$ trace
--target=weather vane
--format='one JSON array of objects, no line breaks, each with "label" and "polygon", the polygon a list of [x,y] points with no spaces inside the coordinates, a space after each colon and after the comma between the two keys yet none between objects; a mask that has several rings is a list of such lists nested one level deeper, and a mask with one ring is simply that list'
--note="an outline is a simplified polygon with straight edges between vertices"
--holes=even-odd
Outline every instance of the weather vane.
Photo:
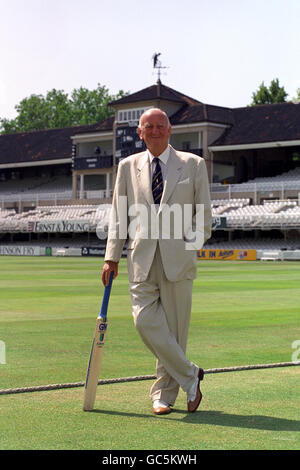
[{"label": "weather vane", "polygon": [[154,53],[153,57],[152,55],[153,64],[153,68],[156,69],[157,69],[158,79],[158,81],[160,81],[161,71],[163,69],[169,68],[161,65],[161,61],[157,58],[162,54],[160,53]]}]

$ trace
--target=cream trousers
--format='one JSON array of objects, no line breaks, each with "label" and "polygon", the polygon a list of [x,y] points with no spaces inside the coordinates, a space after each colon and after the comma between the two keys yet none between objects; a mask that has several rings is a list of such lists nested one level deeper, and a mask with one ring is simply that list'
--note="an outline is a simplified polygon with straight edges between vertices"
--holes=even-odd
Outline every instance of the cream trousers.
[{"label": "cream trousers", "polygon": [[156,373],[157,379],[151,388],[150,393],[152,400],[160,399],[173,406],[180,386],[186,393],[197,377],[198,367],[187,359],[185,355],[186,349],[191,309],[193,280],[185,280],[174,282],[168,281],[165,275],[161,259],[159,248],[157,248],[153,262],[147,280],[143,282],[130,283],[130,291],[133,315],[136,328],[145,344],[157,358],[156,367]]}]

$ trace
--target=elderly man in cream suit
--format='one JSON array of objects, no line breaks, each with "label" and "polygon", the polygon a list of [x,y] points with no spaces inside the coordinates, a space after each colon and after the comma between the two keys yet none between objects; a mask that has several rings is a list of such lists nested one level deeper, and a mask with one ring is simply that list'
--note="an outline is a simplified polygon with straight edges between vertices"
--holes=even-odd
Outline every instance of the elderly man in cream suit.
[{"label": "elderly man in cream suit", "polygon": [[151,388],[150,392],[154,414],[169,414],[175,402],[180,386],[187,394],[187,407],[189,412],[194,412],[199,405],[202,397],[200,382],[203,378],[203,370],[187,359],[186,350],[191,309],[193,280],[197,272],[197,252],[211,235],[211,210],[208,180],[205,159],[193,154],[174,150],[168,143],[172,131],[167,115],[159,109],[154,108],[146,111],[141,117],[138,129],[140,139],[143,139],[147,147],[147,151],[127,157],[120,162],[115,186],[112,209],[112,218],[109,230],[102,276],[103,284],[107,285],[111,270],[117,276],[119,262],[124,244],[127,239],[127,260],[132,308],[135,326],[145,344],[153,353],[157,359],[156,372],[157,379]]}]

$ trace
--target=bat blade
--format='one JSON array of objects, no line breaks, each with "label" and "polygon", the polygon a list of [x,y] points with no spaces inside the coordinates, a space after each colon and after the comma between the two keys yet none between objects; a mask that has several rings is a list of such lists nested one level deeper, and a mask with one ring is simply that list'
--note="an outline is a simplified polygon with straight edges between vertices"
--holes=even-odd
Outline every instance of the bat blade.
[{"label": "bat blade", "polygon": [[91,349],[86,379],[84,393],[83,409],[86,411],[93,409],[101,366],[105,336],[107,326],[107,322],[103,322],[103,318],[98,317]]},{"label": "bat blade", "polygon": [[107,326],[107,310],[112,282],[113,274],[112,272],[109,284],[105,289],[100,313],[97,318],[95,331],[90,354],[84,390],[83,411],[90,411],[93,409],[95,400],[99,376],[101,368],[103,351]]}]

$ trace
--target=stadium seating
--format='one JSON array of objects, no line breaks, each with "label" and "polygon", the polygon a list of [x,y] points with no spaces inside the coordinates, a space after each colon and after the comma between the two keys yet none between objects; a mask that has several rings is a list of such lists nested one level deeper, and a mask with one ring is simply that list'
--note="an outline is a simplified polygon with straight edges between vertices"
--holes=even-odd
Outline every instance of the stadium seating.
[{"label": "stadium seating", "polygon": [[256,177],[256,178],[243,183],[231,185],[231,192],[244,192],[256,190],[262,191],[279,190],[300,190],[300,166],[294,169],[276,176],[268,177]]},{"label": "stadium seating", "polygon": [[299,181],[300,179],[300,167],[297,167],[297,168],[290,170],[289,171],[276,176],[268,177],[256,177],[255,179],[249,180],[248,179],[248,183],[270,183],[283,182],[283,183],[291,181]]},{"label": "stadium seating", "polygon": [[55,192],[72,191],[72,182],[70,177],[64,176],[60,176],[58,177],[48,178],[38,177],[22,179],[12,179],[8,181],[1,181],[1,195],[24,194],[22,193],[28,194],[26,193],[36,194],[44,192]]},{"label": "stadium seating", "polygon": [[94,205],[66,206],[62,205],[60,206],[41,206],[29,211],[18,214],[14,211],[0,210],[0,231],[27,231],[28,227],[28,222],[48,222],[62,220],[88,221],[90,225],[90,230],[95,230],[98,223],[107,224],[110,211],[110,205]]},{"label": "stadium seating", "polygon": [[[280,201],[269,202],[262,205],[249,205],[249,199],[232,199],[228,200],[212,200],[212,214],[216,217],[226,217],[227,228],[254,228],[265,227],[300,226],[300,207],[296,201]],[[59,220],[82,220],[89,221],[91,227],[96,227],[98,223],[108,218],[110,205],[100,204],[102,205],[70,205],[48,206],[39,206],[35,209],[17,214],[14,210],[0,210],[0,231],[15,230],[24,230],[27,226],[29,222]]]},{"label": "stadium seating", "polygon": [[[34,197],[40,195],[53,193],[54,194],[66,193],[72,194],[72,181],[71,176],[66,176],[62,175],[57,177],[47,178],[40,177],[21,179],[14,179],[7,181],[1,181],[1,196],[13,196],[17,195]],[[86,191],[97,191],[101,190],[99,187],[99,175],[90,175],[85,178],[84,189]]]},{"label": "stadium seating", "polygon": [[[262,205],[248,205],[244,204],[238,205],[230,200],[225,204],[216,208],[213,200],[212,209],[213,216],[226,216],[227,227],[230,228],[247,227],[252,228],[265,227],[300,226],[300,207],[298,206],[296,201],[279,201],[269,202]],[[220,211],[220,207],[224,207],[224,210]]]},{"label": "stadium seating", "polygon": [[[85,189],[83,195],[87,203],[71,205],[63,200],[72,199],[71,176],[61,175],[54,177],[29,178],[22,180],[0,181],[0,203],[2,207],[0,211],[0,231],[2,239],[5,233],[10,234],[21,232],[29,234],[29,222],[74,221],[83,221],[89,223],[89,235],[78,233],[71,239],[60,233],[58,237],[38,240],[40,245],[61,247],[68,245],[76,247],[86,245],[87,240],[94,245],[101,243],[101,237],[97,239],[97,230],[104,230],[108,223],[110,210],[110,204],[101,204],[101,198],[111,197],[111,191],[99,190],[99,180],[92,178],[85,178]],[[220,218],[226,218],[226,230],[223,234],[226,240],[217,242],[218,237],[213,237],[203,248],[214,248],[272,250],[293,250],[300,249],[299,235],[293,240],[283,235],[287,230],[300,229],[300,205],[297,199],[298,191],[289,199],[279,199],[265,202],[261,204],[252,203],[257,200],[249,196],[248,188],[258,187],[269,190],[278,187],[298,188],[300,194],[300,167],[274,177],[260,177],[238,185],[230,185],[230,192],[225,185],[212,185],[212,189],[216,186],[225,190],[223,194],[211,193],[212,199],[211,204],[213,217]],[[18,200],[29,201],[29,206],[33,205],[33,209],[22,211],[22,205],[17,203]],[[273,229],[278,231],[278,238],[268,238],[268,231]],[[235,236],[235,230],[253,235],[240,238]],[[5,208],[6,201],[14,201],[8,205],[18,206],[18,210]],[[99,199],[99,204],[88,204],[89,199]],[[235,197],[237,189],[241,196],[245,193],[245,197]],[[30,243],[25,235],[23,244]],[[8,242],[9,236],[4,238]]]}]

